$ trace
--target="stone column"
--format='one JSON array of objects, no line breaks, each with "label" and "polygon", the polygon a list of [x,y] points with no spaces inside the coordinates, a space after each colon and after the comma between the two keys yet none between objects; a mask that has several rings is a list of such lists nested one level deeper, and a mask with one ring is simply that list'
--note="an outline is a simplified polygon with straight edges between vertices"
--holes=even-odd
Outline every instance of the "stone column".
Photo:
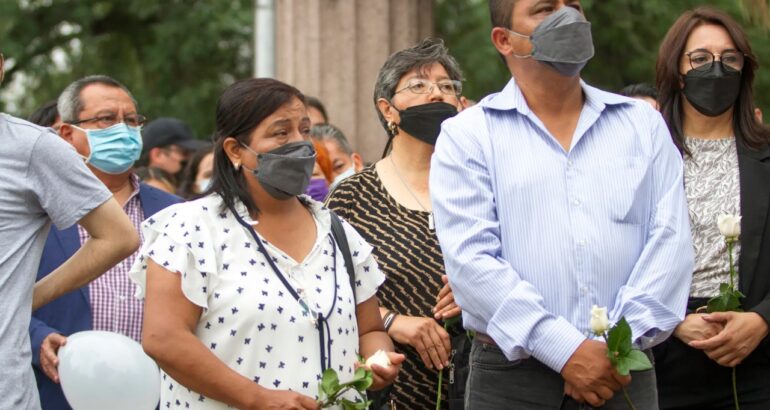
[{"label": "stone column", "polygon": [[325,105],[332,124],[339,127],[368,163],[379,159],[386,141],[386,134],[378,119],[372,97],[377,74],[385,59],[394,52],[413,45],[434,33],[433,0],[276,0],[276,78],[297,87],[306,95],[318,97]]}]

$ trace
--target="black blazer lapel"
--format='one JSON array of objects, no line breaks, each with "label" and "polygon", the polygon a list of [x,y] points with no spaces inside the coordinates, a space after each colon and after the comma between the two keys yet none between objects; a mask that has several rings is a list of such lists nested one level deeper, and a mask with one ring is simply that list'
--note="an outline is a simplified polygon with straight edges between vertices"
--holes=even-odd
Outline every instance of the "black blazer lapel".
[{"label": "black blazer lapel", "polygon": [[762,250],[768,251],[770,243],[762,243],[763,237],[770,233],[765,233],[766,221],[770,207],[770,147],[759,151],[750,149],[738,143],[738,152],[740,187],[740,198],[742,218],[741,225],[741,253],[739,262],[740,288],[743,293],[748,295],[752,283],[756,277],[756,271],[758,259]]}]

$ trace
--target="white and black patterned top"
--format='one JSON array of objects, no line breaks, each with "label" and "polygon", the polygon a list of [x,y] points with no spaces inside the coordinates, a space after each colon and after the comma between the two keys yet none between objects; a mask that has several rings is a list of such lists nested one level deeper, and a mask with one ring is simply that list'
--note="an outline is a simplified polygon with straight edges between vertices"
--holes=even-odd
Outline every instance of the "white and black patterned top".
[{"label": "white and black patterned top", "polygon": [[[718,228],[717,221],[718,215],[726,213],[740,215],[740,191],[737,149],[734,138],[712,140],[693,138],[688,138],[686,143],[693,156],[684,158],[684,176],[695,254],[695,263],[690,297],[712,297],[718,295],[720,283],[729,283],[729,259],[726,243]],[[740,251],[740,241],[735,244],[734,261],[737,274],[738,258]]]},{"label": "white and black patterned top", "polygon": [[[143,222],[144,243],[139,261],[133,267],[131,277],[139,287],[137,296],[142,298],[146,277],[146,258],[150,258],[168,270],[182,274],[182,292],[193,303],[203,308],[195,333],[202,343],[232,369],[268,389],[291,390],[316,398],[322,371],[321,345],[325,346],[323,354],[343,382],[352,378],[358,351],[358,335],[353,298],[343,257],[331,240],[329,211],[311,200],[311,210],[316,222],[318,235],[313,248],[303,261],[299,263],[259,236],[266,251],[283,276],[276,274],[254,240],[251,230],[241,225],[230,211],[222,211],[222,199],[216,194],[197,200],[169,207]],[[372,256],[372,249],[349,224],[343,221],[356,273],[356,300],[360,303],[375,295],[377,288],[385,279]],[[160,408],[225,409],[226,405],[193,392],[162,372]],[[319,313],[328,317],[323,328],[323,339],[313,318]],[[235,211],[243,220],[251,222],[245,207],[240,202]],[[355,400],[356,394],[348,394],[347,399]]]}]

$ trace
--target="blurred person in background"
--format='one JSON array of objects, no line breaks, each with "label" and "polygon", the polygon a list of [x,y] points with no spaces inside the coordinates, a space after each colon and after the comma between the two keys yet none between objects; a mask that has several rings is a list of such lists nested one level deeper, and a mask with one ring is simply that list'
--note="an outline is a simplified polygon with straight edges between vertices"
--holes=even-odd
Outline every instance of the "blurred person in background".
[{"label": "blurred person in background", "polygon": [[659,105],[657,100],[658,94],[654,86],[646,83],[630,84],[622,89],[618,92],[621,95],[642,100],[648,103],[657,110],[659,110]]},{"label": "blurred person in background", "polygon": [[[407,358],[403,366],[403,374],[388,397],[380,398],[381,402],[393,400],[399,409],[436,409],[438,372],[450,365],[451,345],[450,336],[464,334],[460,326],[452,326],[447,332],[441,321],[460,315],[446,281],[443,256],[434,230],[431,204],[428,189],[431,156],[443,120],[457,114],[461,106],[460,102],[462,74],[458,65],[441,40],[427,39],[417,45],[397,52],[390,56],[380,70],[374,90],[374,104],[388,139],[382,160],[339,183],[327,201],[327,206],[354,226],[373,247],[379,265],[388,278],[379,290],[381,303],[380,312],[389,335]],[[443,408],[448,408],[448,401],[443,401]],[[445,383],[443,396],[448,397]],[[460,405],[463,398],[455,398]]]},{"label": "blurred person in background", "polygon": [[305,193],[317,201],[322,202],[327,198],[329,191],[329,186],[332,180],[332,167],[328,152],[323,143],[308,137],[307,140],[312,143],[316,152],[316,161],[310,182]]},{"label": "blurred person in background", "polygon": [[[735,409],[732,387],[733,367],[737,378],[737,397],[742,409],[769,409],[770,405],[770,343],[767,326],[770,321],[770,129],[760,123],[755,116],[753,84],[759,65],[743,28],[727,14],[714,8],[702,7],[682,13],[669,30],[661,45],[657,65],[657,80],[662,112],[672,136],[684,159],[684,184],[688,203],[695,257],[686,315],[669,339],[655,349],[656,369],[661,409]],[[746,296],[740,300],[742,312],[704,313],[710,299],[720,295],[720,286],[731,282],[728,249],[716,221],[721,214],[741,215],[741,233],[734,246],[737,288]]]},{"label": "blurred person in background", "polygon": [[[92,180],[95,185],[112,193],[135,229],[139,229],[141,221],[169,205],[179,202],[179,198],[146,185],[131,170],[141,151],[140,129],[145,119],[137,110],[137,104],[127,88],[112,78],[100,75],[82,78],[68,85],[59,97],[58,110],[63,121],[59,131],[61,138],[74,148],[97,179]],[[134,297],[135,288],[128,277],[128,272],[139,252],[130,255],[91,283],[64,295],[33,313],[28,334],[32,345],[32,362],[43,409],[69,409],[59,383],[57,352],[66,343],[67,335],[84,330],[102,330],[120,333],[140,342],[143,308],[142,302]],[[65,229],[51,229],[46,242],[37,275],[37,280],[43,280],[84,247],[90,236],[85,226],[75,225]]]},{"label": "blurred person in background", "polygon": [[326,109],[324,105],[318,98],[314,97],[307,97],[308,116],[309,116],[311,122],[311,126],[319,124],[328,124],[329,120]]},{"label": "blurred person in background", "polygon": [[45,103],[37,109],[28,117],[28,121],[44,127],[49,127],[58,132],[61,121],[57,108],[57,100],[53,100]]},{"label": "blurred person in background", "polygon": [[313,139],[322,142],[328,153],[331,164],[331,183],[329,189],[333,190],[341,181],[363,169],[363,161],[361,156],[356,152],[354,152],[348,140],[339,128],[329,124],[318,124],[311,128],[310,134]]},{"label": "blurred person in background", "polygon": [[183,173],[182,181],[180,181],[179,194],[186,199],[194,199],[206,192],[211,185],[214,164],[213,145],[199,150],[191,157]]},{"label": "blurred person in background", "polygon": [[142,153],[137,165],[151,167],[160,168],[169,174],[176,190],[182,171],[191,155],[196,151],[206,146],[205,142],[196,139],[190,127],[183,121],[177,118],[163,117],[152,121],[145,126],[142,131],[143,144]]},{"label": "blurred person in background", "polygon": [[174,185],[171,181],[173,177],[160,168],[152,167],[137,167],[134,171],[137,177],[145,184],[170,194],[175,194]]}]

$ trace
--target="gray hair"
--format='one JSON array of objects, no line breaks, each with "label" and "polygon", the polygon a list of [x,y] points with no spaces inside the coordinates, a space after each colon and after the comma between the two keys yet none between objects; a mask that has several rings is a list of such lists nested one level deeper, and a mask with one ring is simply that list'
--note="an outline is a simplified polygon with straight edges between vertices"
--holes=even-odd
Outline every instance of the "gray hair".
[{"label": "gray hair", "polygon": [[335,141],[341,150],[348,155],[352,155],[353,151],[349,141],[340,129],[330,124],[317,124],[312,127],[310,131],[311,138],[312,137],[322,141],[330,140]]},{"label": "gray hair", "polygon": [[89,85],[94,84],[100,84],[120,88],[128,94],[134,103],[134,105],[138,107],[136,100],[128,89],[122,84],[116,80],[106,75],[92,75],[77,80],[68,85],[60,95],[57,101],[57,109],[63,123],[68,123],[77,122],[79,114],[83,111],[84,107],[81,97],[82,90]]},{"label": "gray hair", "polygon": [[[426,38],[415,46],[396,52],[389,57],[381,68],[375,85],[374,94],[375,109],[377,107],[377,101],[382,98],[390,102],[395,94],[397,84],[405,74],[412,70],[422,68],[438,62],[442,65],[452,80],[463,81],[462,73],[458,63],[449,53],[442,39]],[[380,110],[376,109],[380,121],[390,136],[386,121]]]}]

